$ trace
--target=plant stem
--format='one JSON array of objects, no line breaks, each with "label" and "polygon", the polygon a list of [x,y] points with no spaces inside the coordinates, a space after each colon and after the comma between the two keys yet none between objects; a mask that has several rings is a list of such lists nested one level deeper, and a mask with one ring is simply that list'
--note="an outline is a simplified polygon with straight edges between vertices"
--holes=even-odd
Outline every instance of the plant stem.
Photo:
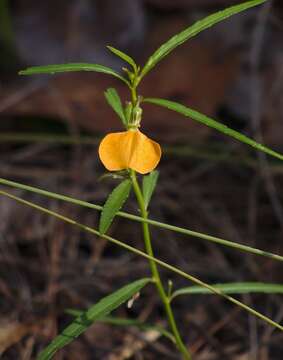
[{"label": "plant stem", "polygon": [[87,232],[102,238],[120,247],[144,258],[152,261],[168,270],[169,270],[183,277],[188,280],[209,290],[213,293],[220,296],[224,298],[230,302],[236,305],[269,324],[282,331],[283,331],[283,326],[262,314],[247,305],[232,297],[226,294],[222,291],[215,287],[206,283],[195,277],[167,263],[149,255],[142,251],[125,243],[107,235],[102,235],[99,231],[92,228],[60,214],[38,205],[1,190],[0,191],[0,195],[2,195],[12,199],[20,203],[35,209],[51,216],[62,221],[78,228],[85,232]]},{"label": "plant stem", "polygon": [[131,92],[133,106],[135,106],[137,103],[138,98],[137,96],[136,87],[134,86],[130,88]]},{"label": "plant stem", "polygon": [[[173,334],[175,339],[176,346],[182,355],[184,360],[191,360],[191,356],[183,342],[178,329],[171,306],[169,297],[167,295],[162,284],[158,269],[156,263],[151,259],[149,259],[149,263],[154,281],[161,300],[162,300],[167,317]],[[148,220],[148,213],[145,204],[143,195],[141,190],[136,176],[136,172],[132,169],[130,169],[130,175],[133,187],[137,200],[140,210],[141,216],[144,220]],[[143,235],[146,252],[150,257],[154,257],[153,249],[152,248],[150,232],[148,223],[142,222]],[[130,88],[132,100],[133,108],[137,105],[138,101],[137,90],[136,92],[137,84],[137,78],[135,78]]]},{"label": "plant stem", "polygon": [[[239,250],[248,253],[269,258],[278,261],[283,262],[283,256],[276,254],[271,253],[263,250],[251,247],[245,245],[209,235],[202,233],[183,228],[149,219],[143,219],[139,216],[120,211],[116,215],[125,218],[129,220],[136,221],[141,223],[145,222],[153,226],[172,231],[178,233],[204,240],[212,242],[220,245],[225,246]],[[98,205],[81,200],[71,197],[48,191],[16,182],[12,181],[2,178],[0,178],[0,184],[14,188],[24,190],[29,192],[38,194],[46,197],[63,201],[74,204],[80,206],[101,211],[103,207]]]},{"label": "plant stem", "polygon": [[[153,278],[160,297],[163,303],[166,314],[173,334],[175,338],[176,345],[178,349],[182,354],[185,360],[191,360],[191,356],[188,351],[181,338],[174,316],[168,296],[167,296],[161,281],[158,269],[155,262],[149,259],[149,262]],[[134,170],[130,170],[131,178],[133,186],[134,191],[138,202],[142,218],[146,220],[148,218],[148,214],[145,205],[143,196]],[[146,251],[149,256],[154,257],[154,255],[151,242],[151,238],[149,229],[149,225],[144,221],[142,224],[144,240]]]}]

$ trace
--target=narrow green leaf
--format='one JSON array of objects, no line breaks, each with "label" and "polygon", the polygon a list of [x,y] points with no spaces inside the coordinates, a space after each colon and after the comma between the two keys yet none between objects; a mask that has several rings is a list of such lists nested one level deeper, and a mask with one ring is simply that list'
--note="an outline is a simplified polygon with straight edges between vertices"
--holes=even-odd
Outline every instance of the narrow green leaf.
[{"label": "narrow green leaf", "polygon": [[101,318],[101,322],[117,326],[132,326],[144,331],[150,330],[154,330],[158,332],[163,336],[167,338],[173,342],[175,345],[175,340],[174,335],[165,329],[161,326],[144,323],[138,320],[128,319],[109,316],[106,317],[102,319]]},{"label": "narrow green leaf", "polygon": [[109,88],[105,93],[106,100],[120,118],[125,126],[127,125],[127,121],[120,98],[117,92],[114,88]]},{"label": "narrow green leaf", "polygon": [[268,154],[283,161],[283,155],[265,146],[234,130],[225,125],[222,124],[196,111],[178,103],[162,99],[148,98],[143,100],[143,101],[161,106],[169,109],[179,113],[203,124],[207,126],[215,129],[224,134],[234,138],[248,145],[253,147],[258,150]]},{"label": "narrow green leaf", "polygon": [[[150,330],[154,330],[158,332],[163,336],[164,336],[170,340],[175,344],[175,340],[173,334],[168,331],[161,326],[157,325],[154,325],[142,322],[138,320],[133,319],[129,319],[111,316],[106,316],[98,320],[98,322],[100,322],[116,326],[126,327],[131,326],[136,327],[141,330],[144,331]],[[71,315],[76,317],[82,315],[83,311],[78,310],[74,309],[68,309],[64,312]]]},{"label": "narrow green leaf", "polygon": [[[225,294],[237,294],[258,293],[263,293],[270,294],[272,293],[283,294],[283,285],[279,284],[262,283],[252,282],[240,282],[238,283],[234,283],[218,284],[210,285],[215,289],[219,290]],[[177,290],[172,294],[171,299],[175,298],[181,295],[204,294],[208,294],[213,295],[214,293],[207,288],[200,286],[192,286],[183,288]]]},{"label": "narrow green leaf", "polygon": [[156,186],[158,180],[159,174],[160,173],[156,170],[155,170],[150,173],[150,174],[143,177],[143,182],[142,187],[143,191],[143,195],[146,209],[147,209]]},{"label": "narrow green leaf", "polygon": [[122,51],[115,48],[111,46],[107,46],[108,49],[116,55],[132,66],[135,71],[137,70],[137,66],[133,58],[123,52]]},{"label": "narrow green leaf", "polygon": [[177,47],[204,30],[230,17],[231,16],[246,10],[257,5],[263,4],[266,0],[253,0],[244,3],[229,7],[222,11],[213,14],[197,22],[191,26],[174,36],[170,39],[154,52],[152,56],[148,60],[145,65],[141,73],[141,79],[147,73],[160,61]]},{"label": "narrow green leaf", "polygon": [[108,67],[101,65],[97,64],[77,63],[69,63],[67,64],[61,64],[42,66],[36,66],[28,68],[19,72],[19,75],[23,75],[46,74],[51,74],[69,72],[78,72],[82,71],[106,73],[105,74],[111,75],[127,83],[127,80],[118,73],[112,69]]},{"label": "narrow green leaf", "polygon": [[[127,219],[141,223],[147,223],[153,226],[169,230],[178,233],[204,240],[212,242],[220,245],[225,246],[241,251],[252,254],[269,258],[278,261],[283,262],[283,255],[276,254],[256,248],[245,245],[237,242],[229,241],[225,239],[194,231],[184,228],[164,223],[150,219],[143,219],[142,217],[132,214],[124,212],[118,212],[116,215]],[[62,201],[74,204],[80,206],[100,211],[104,208],[100,206],[89,202],[45,190],[27,185],[1,178],[0,177],[0,184],[6,186],[19,189],[44,196],[48,198],[56,199]],[[1,190],[0,193],[1,196]]]},{"label": "narrow green leaf", "polygon": [[105,234],[110,226],[113,220],[117,213],[122,207],[129,195],[131,188],[131,182],[128,178],[127,180],[125,180],[116,187],[108,197],[103,207],[100,219],[99,227],[99,231],[101,234]]},{"label": "narrow green leaf", "polygon": [[136,320],[120,318],[109,316],[106,317],[102,319],[101,318],[101,322],[117,326],[127,326],[125,327],[131,326],[136,327],[142,331],[153,330],[158,332],[163,336],[170,340],[171,342],[175,344],[175,339],[173,334],[167,330],[162,327],[163,326],[149,324]]},{"label": "narrow green leaf", "polygon": [[81,314],[69,325],[64,329],[62,333],[55,338],[41,353],[38,358],[38,360],[49,360],[54,356],[56,352],[71,342],[80,335],[91,325],[96,321],[100,319],[108,314],[132,297],[137,293],[146,285],[152,280],[148,278],[143,278],[145,279],[138,280],[130,284],[123,287],[117,291],[99,301],[98,303],[92,306],[86,311]]},{"label": "narrow green leaf", "polygon": [[[102,235],[102,237],[110,242],[119,246],[133,253],[149,260],[155,261],[155,263],[183,277],[200,286],[202,286],[208,289],[216,294],[237,305],[251,314],[282,331],[283,331],[283,326],[269,318],[245,304],[234,298],[229,295],[225,294],[219,290],[195,277],[171,265],[145,253],[125,243],[107,235]],[[4,191],[0,191],[0,195],[2,195],[14,200],[17,202],[35,209],[41,212],[63,221],[89,233],[91,233],[97,236],[101,235],[98,231],[67,217],[43,207],[8,193]]]}]

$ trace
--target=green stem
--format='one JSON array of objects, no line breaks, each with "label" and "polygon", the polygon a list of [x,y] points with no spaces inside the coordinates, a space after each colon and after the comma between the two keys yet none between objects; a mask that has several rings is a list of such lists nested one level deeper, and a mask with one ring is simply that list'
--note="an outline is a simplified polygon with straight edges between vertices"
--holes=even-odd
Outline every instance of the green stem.
[{"label": "green stem", "polygon": [[[176,344],[177,347],[182,354],[185,360],[191,360],[191,356],[188,351],[181,338],[174,316],[173,312],[171,307],[170,300],[167,295],[162,284],[158,269],[156,264],[154,260],[149,259],[149,262],[153,278],[160,297],[163,303],[166,314],[173,334],[175,338]],[[131,178],[133,186],[134,191],[138,202],[142,218],[147,220],[148,216],[144,201],[143,195],[137,180],[135,171],[130,169]],[[148,223],[144,222],[142,224],[144,240],[146,251],[150,257],[154,257],[151,241],[149,227]]]},{"label": "green stem", "polygon": [[[144,221],[150,225],[172,231],[178,233],[219,244],[220,245],[225,246],[239,250],[248,253],[256,255],[261,256],[267,257],[277,261],[283,262],[283,256],[276,254],[271,253],[266,251],[223,239],[202,233],[183,228],[149,219],[143,219],[139,216],[123,212],[118,212],[117,215],[126,219],[143,223]],[[56,193],[47,191],[42,189],[11,181],[0,177],[0,184],[3,185],[23,190],[41,195],[46,197],[63,201],[84,207],[97,210],[102,211],[103,207],[98,205],[74,198]]]},{"label": "green stem", "polygon": [[136,87],[134,86],[130,88],[131,92],[133,107],[136,106],[138,99],[136,89]]},{"label": "green stem", "polygon": [[271,325],[280,330],[283,331],[283,326],[262,314],[247,305],[232,297],[226,294],[222,291],[213,286],[208,284],[193,276],[163,261],[149,255],[125,243],[107,235],[103,235],[98,231],[74,220],[43,207],[20,198],[16,196],[6,192],[0,190],[0,195],[2,195],[12,199],[24,205],[28,206],[51,216],[62,221],[78,228],[85,232],[91,233],[108,241],[120,247],[144,258],[152,261],[168,270],[173,272],[196,284],[201,286],[207,289],[211,292],[224,298],[230,302],[237,305],[241,308],[247,311],[251,314]]}]

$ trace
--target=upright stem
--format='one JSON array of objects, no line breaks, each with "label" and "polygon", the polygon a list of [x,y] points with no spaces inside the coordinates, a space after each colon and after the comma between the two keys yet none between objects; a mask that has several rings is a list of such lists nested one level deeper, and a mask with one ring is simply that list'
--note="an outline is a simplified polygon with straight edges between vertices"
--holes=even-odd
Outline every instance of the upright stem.
[{"label": "upright stem", "polygon": [[[153,260],[149,260],[149,262],[153,278],[160,297],[163,303],[166,314],[173,334],[175,338],[176,345],[178,349],[183,356],[183,360],[191,360],[191,356],[188,351],[182,340],[178,329],[176,323],[169,299],[165,291],[161,281],[158,269],[155,262]],[[142,218],[146,220],[148,217],[148,213],[145,206],[144,199],[143,195],[136,177],[136,174],[134,170],[130,170],[131,178],[134,190],[139,206]],[[148,255],[153,257],[154,255],[151,242],[151,238],[148,224],[144,222],[142,224],[144,240],[146,251]]]},{"label": "upright stem", "polygon": [[138,99],[137,95],[136,88],[134,85],[130,90],[131,90],[132,102],[134,107],[136,104]]},{"label": "upright stem", "polygon": [[[191,356],[183,342],[178,329],[171,306],[169,297],[167,295],[162,284],[158,269],[155,262],[151,259],[149,259],[149,263],[154,281],[161,300],[162,300],[167,317],[173,334],[175,339],[176,346],[182,355],[184,360],[192,360]],[[144,198],[137,179],[135,171],[131,169],[130,174],[133,187],[137,200],[140,209],[141,217],[146,220],[148,219],[148,213],[145,205]],[[152,248],[150,232],[148,223],[144,222],[143,221],[142,225],[145,247],[146,251],[149,256],[154,257],[153,249]],[[137,79],[135,79],[130,90],[131,90],[131,94],[133,107],[137,105],[138,101],[137,90],[136,92],[137,83]]]}]

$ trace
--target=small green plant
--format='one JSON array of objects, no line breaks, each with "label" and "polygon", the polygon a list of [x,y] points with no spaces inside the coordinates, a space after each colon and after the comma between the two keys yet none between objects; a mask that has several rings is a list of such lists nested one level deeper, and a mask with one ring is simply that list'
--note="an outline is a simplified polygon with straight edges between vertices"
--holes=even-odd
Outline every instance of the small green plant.
[{"label": "small green plant", "polygon": [[[21,75],[46,74],[73,71],[95,71],[114,76],[126,84],[130,91],[131,99],[124,105],[115,89],[111,88],[105,92],[106,99],[121,121],[124,131],[106,135],[99,145],[99,156],[105,167],[122,182],[111,192],[103,206],[94,205],[80,200],[14,182],[0,178],[0,184],[21,189],[93,209],[101,211],[99,226],[96,230],[57,213],[17,197],[2,190],[1,194],[79,228],[82,230],[101,237],[148,260],[152,278],[144,278],[127,285],[108,296],[84,311],[68,310],[75,320],[38,355],[39,360],[50,360],[55,353],[81,334],[96,321],[102,321],[121,326],[130,325],[143,329],[154,328],[173,342],[183,359],[192,359],[189,349],[185,344],[175,319],[172,304],[176,297],[191,294],[216,294],[239,306],[255,316],[282,331],[281,325],[231,296],[231,294],[252,293],[283,293],[283,285],[260,283],[235,283],[210,285],[155,257],[152,245],[150,226],[155,226],[198,238],[249,253],[269,257],[278,261],[283,261],[282,256],[219,238],[151,220],[148,216],[148,208],[158,180],[158,173],[156,169],[161,157],[161,146],[140,131],[142,120],[142,104],[147,102],[175,111],[279,159],[283,161],[283,155],[272,150],[204,115],[183,105],[163,99],[145,98],[138,94],[138,86],[145,77],[160,61],[177,47],[200,32],[233,15],[265,2],[265,0],[254,0],[231,7],[207,17],[173,37],[159,48],[148,60],[143,68],[139,67],[130,56],[112,47],[108,47],[110,51],[125,61],[128,67],[124,69],[124,76],[105,66],[94,64],[76,64],[52,65],[41,67],[32,67],[20,72]],[[142,324],[137,321],[110,317],[110,313],[123,303],[127,302],[149,284],[154,285],[163,304],[169,327],[165,329],[152,325]],[[121,216],[141,223],[146,251],[141,251],[107,235],[108,230],[115,216]],[[174,291],[171,284],[166,288],[160,277],[158,266],[163,267],[191,281],[195,285]],[[140,217],[120,211],[132,191],[134,192],[140,211]]]}]

